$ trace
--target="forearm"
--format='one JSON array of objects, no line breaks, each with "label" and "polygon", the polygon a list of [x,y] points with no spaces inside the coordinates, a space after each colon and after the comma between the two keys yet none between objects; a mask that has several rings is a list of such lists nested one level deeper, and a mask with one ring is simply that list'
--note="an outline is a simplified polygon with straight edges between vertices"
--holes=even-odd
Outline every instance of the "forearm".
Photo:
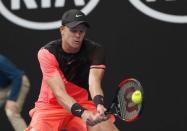
[{"label": "forearm", "polygon": [[55,94],[56,97],[59,104],[63,106],[64,108],[70,112],[71,112],[71,108],[74,103],[76,103],[76,101],[70,96],[69,96],[65,90],[61,91],[57,91]]},{"label": "forearm", "polygon": [[63,106],[64,108],[70,112],[71,110],[72,105],[77,102],[70,96],[68,94],[66,91],[65,86],[63,82],[59,76],[51,78],[48,80],[47,81],[47,82],[49,86],[54,94],[59,104]]},{"label": "forearm", "polygon": [[[58,77],[55,81],[54,79],[53,82],[48,81],[50,82],[48,82],[51,87],[52,90],[57,99],[58,103],[63,106],[66,110],[70,112],[74,115],[80,117],[81,117],[85,109],[85,108],[80,105],[70,96],[68,94],[65,89],[65,88],[64,84],[60,81],[58,81]],[[53,83],[54,82],[56,83]]]},{"label": "forearm", "polygon": [[89,88],[90,94],[92,98],[92,99],[97,95],[102,95],[103,97],[103,90],[102,92],[101,82],[103,77],[104,71],[103,69],[92,69],[90,70],[89,79]]},{"label": "forearm", "polygon": [[94,86],[90,85],[89,90],[89,91],[91,95],[92,99],[97,95],[101,95],[104,96],[102,89],[100,84],[95,84]]}]

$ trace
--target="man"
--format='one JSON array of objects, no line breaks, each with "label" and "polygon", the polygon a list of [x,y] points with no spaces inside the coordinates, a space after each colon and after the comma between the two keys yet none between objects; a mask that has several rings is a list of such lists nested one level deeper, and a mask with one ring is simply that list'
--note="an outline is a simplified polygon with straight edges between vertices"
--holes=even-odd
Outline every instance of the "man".
[{"label": "man", "polygon": [[23,131],[26,127],[26,123],[23,118],[22,118],[20,113],[26,97],[29,90],[29,85],[30,87],[29,81],[27,77],[24,73],[24,72],[18,69],[9,59],[4,56],[0,54],[0,106],[1,108],[4,104],[5,102],[5,111],[7,116],[15,131]]},{"label": "man", "polygon": [[[61,39],[53,41],[44,46],[40,49],[38,53],[38,57],[43,76],[42,84],[40,94],[38,100],[35,104],[35,108],[30,111],[30,115],[32,118],[30,125],[25,131],[59,131],[63,129],[70,131],[86,130],[93,131],[116,131],[117,129],[113,123],[110,117],[105,115],[106,108],[104,106],[103,98],[103,93],[101,87],[101,83],[105,68],[103,49],[100,45],[92,41],[85,38],[86,32],[89,27],[89,23],[86,21],[86,17],[84,13],[79,10],[72,9],[65,12],[62,17],[62,26],[60,27]],[[81,122],[80,129],[68,127],[69,124],[76,125]],[[89,91],[94,102],[88,100],[88,91]],[[86,123],[86,127],[82,129],[83,124]],[[79,119],[76,123],[75,119]],[[74,124],[71,124],[73,120]]]}]

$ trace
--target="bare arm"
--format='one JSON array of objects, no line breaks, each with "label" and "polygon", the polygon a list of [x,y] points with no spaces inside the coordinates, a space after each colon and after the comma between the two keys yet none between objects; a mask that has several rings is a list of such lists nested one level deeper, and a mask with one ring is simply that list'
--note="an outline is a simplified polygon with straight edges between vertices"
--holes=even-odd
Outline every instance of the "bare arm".
[{"label": "bare arm", "polygon": [[[104,69],[100,68],[101,69],[96,68],[92,68],[91,70],[90,68],[89,81],[89,88],[92,99],[93,99],[97,96],[104,96],[101,85],[102,80],[104,73]],[[102,121],[108,120],[110,116],[105,116],[105,114],[104,114],[106,110],[106,109],[103,104],[104,104],[103,99],[103,97],[99,98],[102,104],[96,104],[99,102],[94,101],[94,102],[97,106],[97,112],[98,112],[100,116],[99,120]]]},{"label": "bare arm", "polygon": [[[72,104],[73,106],[76,102],[72,97],[67,94],[64,83],[63,82],[59,76],[54,76],[56,77],[53,77],[48,80],[47,81],[48,84],[52,90],[58,101],[60,105],[64,106],[69,112],[71,112]],[[93,126],[99,122],[101,118],[100,118],[99,114],[96,114],[87,110],[86,110],[82,113],[81,117],[88,125]]]},{"label": "bare arm", "polygon": [[[53,77],[48,80],[47,81],[48,84],[52,90],[57,99],[59,103],[60,104],[66,108],[70,113],[71,111],[71,109],[72,105],[76,103],[76,102],[72,97],[67,94],[64,83],[63,82],[59,76],[54,76],[56,77]],[[102,119],[99,114],[96,114],[87,110],[85,110],[81,116],[81,117],[88,125],[93,126],[99,122],[103,120]]]},{"label": "bare arm", "polygon": [[98,95],[102,95],[103,97],[103,92],[101,87],[101,83],[104,73],[104,69],[92,68],[91,70],[90,68],[89,79],[89,90],[92,98],[93,100],[94,96]]},{"label": "bare arm", "polygon": [[76,102],[72,97],[67,94],[64,83],[60,77],[61,76],[54,76],[47,80],[47,83],[52,90],[58,101],[60,105],[64,106],[66,110],[67,109],[70,113],[71,112],[71,108],[74,103],[76,103]]}]

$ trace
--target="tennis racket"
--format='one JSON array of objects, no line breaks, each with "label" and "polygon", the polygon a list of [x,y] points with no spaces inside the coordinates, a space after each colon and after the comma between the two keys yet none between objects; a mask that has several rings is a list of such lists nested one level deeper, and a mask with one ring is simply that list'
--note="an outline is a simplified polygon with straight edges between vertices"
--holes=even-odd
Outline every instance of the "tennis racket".
[{"label": "tennis racket", "polygon": [[[111,105],[110,105],[108,109],[105,113],[106,115],[109,114],[113,114],[119,118],[127,122],[131,122],[137,119],[140,115],[142,111],[143,107],[143,89],[139,81],[133,78],[123,80],[119,85],[119,88],[118,88]],[[135,91],[138,90],[141,92],[142,96],[142,102],[138,104],[134,104],[131,99],[131,97],[134,91]]]}]

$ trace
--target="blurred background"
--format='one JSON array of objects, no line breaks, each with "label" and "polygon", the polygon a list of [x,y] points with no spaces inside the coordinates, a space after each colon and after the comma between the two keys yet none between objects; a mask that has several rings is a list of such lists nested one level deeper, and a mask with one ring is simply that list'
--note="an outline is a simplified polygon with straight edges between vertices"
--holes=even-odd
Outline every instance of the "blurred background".
[{"label": "blurred background", "polygon": [[[22,114],[28,124],[30,122],[29,111],[33,106],[38,97],[42,77],[37,58],[37,53],[40,47],[52,40],[60,38],[60,36],[58,28],[62,13],[68,9],[73,8],[81,9],[87,14],[91,27],[86,36],[101,44],[106,48],[107,58],[107,68],[103,83],[103,88],[105,95],[106,105],[109,105],[120,81],[126,78],[133,77],[139,80],[142,84],[145,94],[145,107],[142,115],[139,119],[132,123],[126,123],[121,120],[117,119],[116,124],[120,131],[143,131],[147,130],[152,131],[159,131],[171,129],[181,131],[187,130],[187,105],[187,87],[185,83],[187,79],[187,20],[187,1],[185,0],[107,0],[32,0],[28,1],[24,0],[0,0],[0,53],[6,56],[16,64],[19,68],[23,69],[28,76],[31,82],[31,88],[23,109]],[[0,110],[0,131],[13,131],[2,107]]]}]

